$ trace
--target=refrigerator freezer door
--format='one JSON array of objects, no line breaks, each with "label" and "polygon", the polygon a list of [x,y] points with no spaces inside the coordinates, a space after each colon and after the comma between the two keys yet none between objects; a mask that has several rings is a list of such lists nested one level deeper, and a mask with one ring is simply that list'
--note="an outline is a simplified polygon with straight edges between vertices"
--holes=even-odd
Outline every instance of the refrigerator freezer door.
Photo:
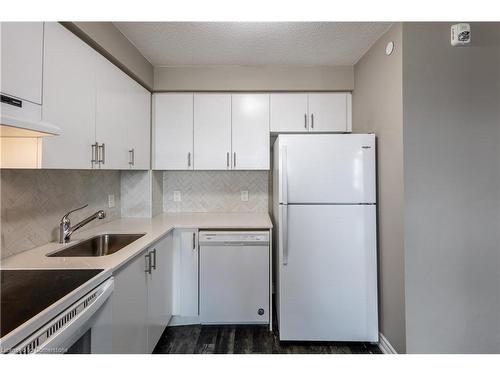
[{"label": "refrigerator freezer door", "polygon": [[[279,165],[281,169],[279,175],[279,186],[286,189],[286,194],[280,189],[279,194],[280,203],[296,204],[309,203],[318,203],[322,204],[339,203],[355,204],[360,203],[376,203],[375,154],[375,136],[368,134],[309,134],[307,135],[280,135],[277,143],[279,150]],[[282,202],[285,197],[288,202]]]},{"label": "refrigerator freezer door", "polygon": [[[281,240],[279,248],[279,328],[280,340],[342,341],[378,341],[377,288],[376,229],[376,205],[295,205],[288,207],[286,250]],[[287,263],[283,262],[283,252],[288,254]]]}]

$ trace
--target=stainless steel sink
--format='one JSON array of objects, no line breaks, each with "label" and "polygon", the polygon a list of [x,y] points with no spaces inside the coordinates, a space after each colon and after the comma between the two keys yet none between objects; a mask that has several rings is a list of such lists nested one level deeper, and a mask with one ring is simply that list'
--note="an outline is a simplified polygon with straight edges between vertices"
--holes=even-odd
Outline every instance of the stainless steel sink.
[{"label": "stainless steel sink", "polygon": [[146,234],[103,234],[101,235],[95,236],[48,255],[48,257],[97,257],[109,255],[116,252],[140,238]]}]

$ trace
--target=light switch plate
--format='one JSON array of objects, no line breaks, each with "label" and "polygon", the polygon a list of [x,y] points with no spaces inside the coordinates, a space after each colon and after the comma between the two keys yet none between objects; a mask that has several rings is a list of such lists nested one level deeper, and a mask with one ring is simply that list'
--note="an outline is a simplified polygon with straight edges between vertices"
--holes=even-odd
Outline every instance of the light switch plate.
[{"label": "light switch plate", "polygon": [[249,192],[247,191],[241,191],[241,201],[247,202],[249,198]]},{"label": "light switch plate", "polygon": [[114,208],[115,206],[115,198],[114,194],[109,194],[108,197],[108,207],[110,208]]},{"label": "light switch plate", "polygon": [[180,202],[181,200],[181,192],[179,191],[174,191],[174,202]]}]

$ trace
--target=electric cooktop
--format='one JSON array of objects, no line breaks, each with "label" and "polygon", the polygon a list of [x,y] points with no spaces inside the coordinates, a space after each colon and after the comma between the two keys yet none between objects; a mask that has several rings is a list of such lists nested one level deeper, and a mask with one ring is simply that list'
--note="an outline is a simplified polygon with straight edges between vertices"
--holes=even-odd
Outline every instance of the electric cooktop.
[{"label": "electric cooktop", "polygon": [[0,337],[4,336],[48,307],[103,271],[102,269],[46,269],[42,270],[0,270],[0,283],[1,287],[0,294]]}]

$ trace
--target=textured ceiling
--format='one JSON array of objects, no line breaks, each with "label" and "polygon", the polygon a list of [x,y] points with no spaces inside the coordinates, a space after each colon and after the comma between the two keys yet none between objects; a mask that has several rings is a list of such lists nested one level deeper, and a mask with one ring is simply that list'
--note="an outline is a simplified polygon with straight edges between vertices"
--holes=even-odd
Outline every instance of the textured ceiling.
[{"label": "textured ceiling", "polygon": [[248,65],[353,65],[389,27],[391,23],[373,22],[165,22],[114,22],[115,26],[126,36],[153,65],[223,65],[227,64]]}]

